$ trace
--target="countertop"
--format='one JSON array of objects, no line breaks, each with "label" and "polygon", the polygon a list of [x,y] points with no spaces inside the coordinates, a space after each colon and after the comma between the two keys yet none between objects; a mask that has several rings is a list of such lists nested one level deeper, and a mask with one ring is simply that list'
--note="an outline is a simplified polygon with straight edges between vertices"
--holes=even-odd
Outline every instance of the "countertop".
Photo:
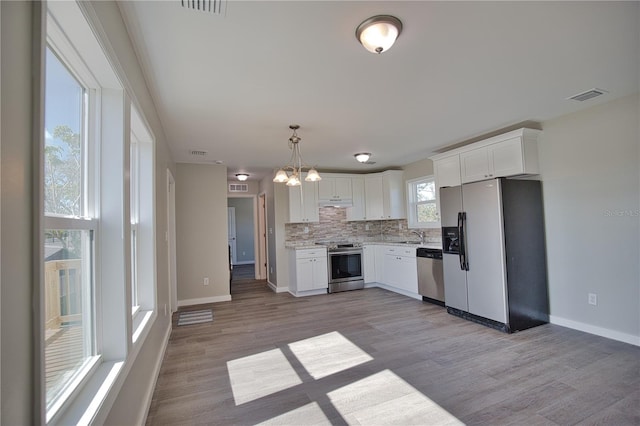
[{"label": "countertop", "polygon": [[[442,249],[442,244],[439,242],[429,242],[422,244],[418,242],[412,243],[408,243],[396,241],[364,241],[360,242],[363,245],[388,245],[404,247],[420,248],[420,247],[432,249]],[[290,243],[286,243],[284,248],[295,250],[311,249],[324,248],[323,246],[316,245],[315,243],[307,241],[308,242]]]}]

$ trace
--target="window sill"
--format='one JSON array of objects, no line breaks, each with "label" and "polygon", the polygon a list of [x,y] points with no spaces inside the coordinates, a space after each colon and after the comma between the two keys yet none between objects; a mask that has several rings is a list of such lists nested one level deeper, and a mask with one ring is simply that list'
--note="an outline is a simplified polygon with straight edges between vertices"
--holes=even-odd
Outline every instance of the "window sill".
[{"label": "window sill", "polygon": [[156,317],[155,311],[139,311],[133,321],[133,330],[131,351],[125,360],[107,362],[103,362],[94,367],[94,371],[88,373],[84,384],[80,384],[68,398],[67,404],[62,405],[51,421],[47,420],[47,424],[62,424],[87,425],[95,423],[103,423],[131,367],[135,361],[145,339],[149,332]]}]

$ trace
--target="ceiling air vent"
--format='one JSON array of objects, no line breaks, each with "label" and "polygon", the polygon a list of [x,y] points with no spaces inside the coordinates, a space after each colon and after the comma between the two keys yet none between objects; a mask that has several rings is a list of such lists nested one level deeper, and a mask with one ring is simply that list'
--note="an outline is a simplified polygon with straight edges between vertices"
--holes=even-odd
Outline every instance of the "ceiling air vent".
[{"label": "ceiling air vent", "polygon": [[229,192],[248,192],[248,184],[229,184]]},{"label": "ceiling air vent", "polygon": [[606,91],[601,89],[594,88],[589,90],[575,95],[568,98],[567,99],[575,100],[580,102],[585,101],[604,94],[607,93]]},{"label": "ceiling air vent", "polygon": [[208,155],[208,151],[200,150],[190,150],[190,155],[198,157],[205,157]]},{"label": "ceiling air vent", "polygon": [[219,15],[223,15],[226,9],[227,0],[181,0],[182,6],[189,9],[197,10],[205,12]]}]

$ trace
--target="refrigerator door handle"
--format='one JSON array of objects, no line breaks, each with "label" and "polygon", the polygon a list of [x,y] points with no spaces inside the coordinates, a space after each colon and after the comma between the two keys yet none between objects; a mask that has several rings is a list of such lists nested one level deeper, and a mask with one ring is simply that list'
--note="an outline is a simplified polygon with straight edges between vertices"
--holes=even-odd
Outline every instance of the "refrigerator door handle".
[{"label": "refrigerator door handle", "polygon": [[460,261],[461,270],[469,271],[469,266],[466,253],[466,237],[465,233],[466,227],[466,212],[459,212],[458,215],[459,239]]},{"label": "refrigerator door handle", "polygon": [[463,238],[463,212],[458,212],[458,224],[457,222],[458,230],[458,243],[459,255],[460,269],[465,271],[465,256]]}]

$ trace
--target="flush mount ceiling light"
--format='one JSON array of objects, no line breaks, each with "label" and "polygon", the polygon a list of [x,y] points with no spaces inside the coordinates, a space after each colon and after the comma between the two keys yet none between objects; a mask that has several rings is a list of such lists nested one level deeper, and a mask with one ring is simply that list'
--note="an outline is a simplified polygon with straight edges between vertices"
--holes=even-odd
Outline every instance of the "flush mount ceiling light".
[{"label": "flush mount ceiling light", "polygon": [[239,173],[235,175],[238,180],[241,181],[245,181],[249,178],[249,174],[243,173]]},{"label": "flush mount ceiling light", "polygon": [[379,54],[389,49],[394,43],[402,30],[402,23],[398,18],[388,15],[376,15],[362,22],[356,29],[356,37],[363,46],[370,52]]},{"label": "flush mount ceiling light", "polygon": [[302,139],[297,136],[296,130],[301,126],[293,124],[288,127],[293,130],[293,134],[289,139],[289,147],[292,151],[292,156],[287,165],[282,167],[277,171],[273,181],[282,183],[285,182],[287,186],[297,186],[301,185],[301,178],[304,169],[309,169],[304,180],[309,182],[320,181],[321,177],[315,169],[304,164],[300,152],[299,143]]},{"label": "flush mount ceiling light", "polygon": [[361,163],[367,163],[369,160],[371,156],[371,153],[356,153],[358,154],[354,154],[354,156],[357,161]]}]

